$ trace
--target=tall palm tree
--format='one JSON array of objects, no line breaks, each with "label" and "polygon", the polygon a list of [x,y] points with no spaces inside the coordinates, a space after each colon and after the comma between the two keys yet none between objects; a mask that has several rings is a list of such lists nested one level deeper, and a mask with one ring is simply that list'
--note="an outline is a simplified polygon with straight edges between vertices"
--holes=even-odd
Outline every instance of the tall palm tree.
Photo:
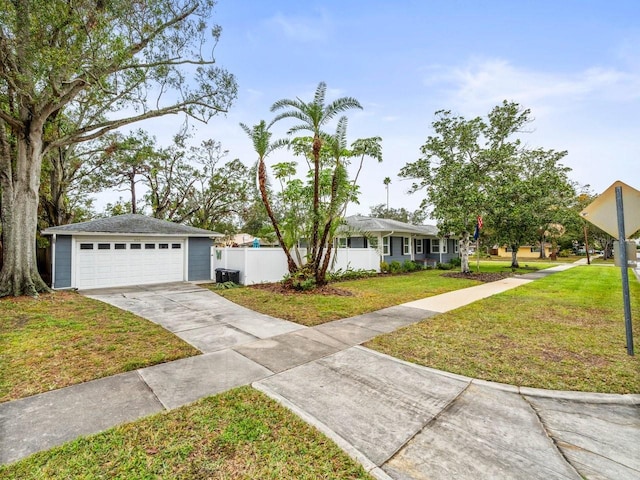
[{"label": "tall palm tree", "polygon": [[387,213],[389,209],[389,185],[391,182],[391,181],[390,177],[385,177],[384,181],[383,182],[385,186],[386,190],[387,204]]},{"label": "tall palm tree", "polygon": [[282,111],[273,119],[272,124],[283,119],[292,118],[302,122],[288,129],[290,134],[300,131],[307,131],[311,133],[313,138],[312,154],[314,166],[313,203],[313,214],[310,265],[315,274],[316,284],[325,284],[325,279],[320,277],[320,271],[319,264],[323,246],[319,244],[320,207],[320,198],[319,194],[320,182],[320,153],[326,136],[321,129],[340,113],[353,108],[363,109],[361,105],[354,97],[341,97],[325,105],[326,87],[325,82],[320,82],[314,95],[313,101],[305,102],[298,98],[294,99],[283,99],[275,102],[271,108],[271,112]]},{"label": "tall palm tree", "polygon": [[270,202],[267,189],[267,177],[265,159],[268,155],[276,149],[288,143],[282,139],[271,144],[271,133],[265,121],[263,120],[252,128],[250,128],[243,123],[239,124],[252,141],[254,149],[258,156],[257,174],[258,186],[263,204],[274,229],[278,241],[286,256],[287,260],[288,269],[290,273],[297,272],[298,266],[291,255],[290,251],[283,238],[276,218],[273,212]]},{"label": "tall palm tree", "polygon": [[[355,190],[357,183],[357,181],[362,170],[365,157],[369,157],[375,159],[380,163],[383,161],[382,152],[382,138],[378,136],[372,137],[355,140],[351,145],[351,155],[354,157],[360,157],[359,166],[355,176],[352,182],[352,186]],[[344,215],[347,207],[347,203],[344,203],[342,214]]]}]

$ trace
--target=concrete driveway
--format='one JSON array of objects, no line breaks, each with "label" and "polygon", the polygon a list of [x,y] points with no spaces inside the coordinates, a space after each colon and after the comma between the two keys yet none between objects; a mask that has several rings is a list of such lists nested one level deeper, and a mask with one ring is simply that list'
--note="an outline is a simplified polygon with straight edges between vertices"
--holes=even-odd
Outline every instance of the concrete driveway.
[{"label": "concrete driveway", "polygon": [[274,398],[320,429],[379,479],[541,479],[640,479],[640,395],[613,395],[537,390],[480,381],[415,365],[357,346],[373,337],[520,284],[519,280],[469,288],[454,295],[435,297],[309,328],[247,310],[195,285],[182,283],[88,291],[84,294],[138,314],[164,326],[205,353],[195,356],[0,404],[0,464],[15,461],[27,455],[156,412],[178,407],[240,385],[250,384]]},{"label": "concrete driveway", "polygon": [[305,328],[297,324],[258,313],[237,305],[197,285],[181,282],[161,284],[89,290],[79,292],[84,295],[129,311],[160,325],[204,353],[210,353]]}]

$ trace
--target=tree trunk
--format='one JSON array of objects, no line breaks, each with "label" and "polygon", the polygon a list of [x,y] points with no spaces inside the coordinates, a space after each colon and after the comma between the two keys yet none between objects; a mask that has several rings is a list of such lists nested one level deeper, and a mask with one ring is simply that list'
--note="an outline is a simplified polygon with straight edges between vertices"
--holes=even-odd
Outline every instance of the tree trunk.
[{"label": "tree trunk", "polygon": [[542,235],[542,237],[540,239],[540,253],[539,258],[542,259],[546,259],[546,254],[545,249],[546,239],[544,235]]},{"label": "tree trunk", "polygon": [[266,167],[263,159],[260,157],[258,167],[258,183],[262,201],[268,216],[274,228],[278,241],[286,256],[289,273],[293,274],[299,270],[298,266],[291,255],[290,251],[286,245],[282,236],[279,226],[272,209],[270,203],[266,186]]},{"label": "tree trunk", "polygon": [[135,184],[135,177],[137,173],[135,167],[134,167],[131,173],[129,178],[130,182],[131,200],[131,213],[136,215],[137,211],[136,203],[137,201],[136,197]]},{"label": "tree trunk", "polygon": [[51,157],[51,171],[49,181],[50,195],[51,199],[45,199],[43,203],[51,226],[56,226],[65,225],[71,223],[72,215],[68,210],[65,199],[65,194],[68,186],[65,180],[64,163],[65,161],[63,149],[58,149]]},{"label": "tree trunk", "polygon": [[330,262],[332,249],[333,245],[333,241],[328,243],[328,244],[324,253],[324,258],[321,266],[316,274],[316,284],[321,287],[327,283],[326,278],[326,273],[328,269]]},{"label": "tree trunk", "polygon": [[469,232],[464,231],[462,237],[459,241],[459,249],[461,261],[461,272],[467,274],[471,273],[469,266],[469,249],[470,247]]},{"label": "tree trunk", "polygon": [[[17,146],[16,150],[15,173],[13,175],[10,152],[3,147],[0,162],[2,162],[0,178],[1,194],[2,242],[3,267],[0,273],[0,296],[11,295],[15,296],[26,295],[35,296],[40,292],[50,291],[37,270],[36,243],[37,215],[42,157],[42,128],[32,124],[28,137],[19,135],[16,140]],[[2,131],[3,143],[7,140]]]},{"label": "tree trunk", "polygon": [[520,246],[514,245],[511,246],[512,251],[511,253],[512,259],[511,268],[519,268],[519,262],[518,264],[517,254],[519,247]]},{"label": "tree trunk", "polygon": [[320,199],[319,195],[320,171],[320,153],[322,145],[322,141],[318,135],[315,135],[314,138],[312,151],[314,162],[314,173],[313,196],[312,242],[310,246],[311,250],[311,256],[310,260],[312,271],[317,273],[319,267],[318,248],[318,243],[320,216]]}]

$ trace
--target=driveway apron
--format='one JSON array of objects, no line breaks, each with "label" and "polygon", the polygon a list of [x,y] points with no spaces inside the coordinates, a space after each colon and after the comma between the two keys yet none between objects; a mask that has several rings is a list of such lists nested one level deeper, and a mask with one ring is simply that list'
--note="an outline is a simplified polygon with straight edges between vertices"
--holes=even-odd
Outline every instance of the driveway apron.
[{"label": "driveway apron", "polygon": [[204,353],[210,353],[257,340],[306,328],[297,324],[258,313],[237,305],[208,290],[192,284],[179,282],[177,283],[96,290],[81,292],[88,297],[96,299],[134,313],[162,326]]}]

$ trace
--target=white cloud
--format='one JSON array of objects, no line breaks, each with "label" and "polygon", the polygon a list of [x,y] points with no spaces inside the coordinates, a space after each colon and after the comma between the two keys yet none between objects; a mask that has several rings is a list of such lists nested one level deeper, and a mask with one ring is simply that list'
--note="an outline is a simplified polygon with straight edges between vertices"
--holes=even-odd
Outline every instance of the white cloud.
[{"label": "white cloud", "polygon": [[569,154],[562,162],[573,169],[571,177],[580,183],[592,185],[597,193],[619,178],[632,185],[640,184],[639,172],[632,167],[640,150],[640,129],[636,120],[637,111],[640,106],[640,72],[631,68],[627,70],[595,66],[575,72],[546,71],[520,67],[502,59],[475,59],[464,65],[447,67],[439,65],[430,67],[423,78],[424,84],[443,93],[439,101],[456,113],[469,118],[476,115],[484,116],[504,99],[514,101],[532,110],[532,134],[522,139],[534,147],[568,150]]},{"label": "white cloud", "polygon": [[465,65],[452,67],[432,66],[424,78],[424,84],[430,87],[442,87],[455,107],[478,114],[486,113],[488,109],[505,99],[516,101],[522,105],[536,110],[538,114],[547,113],[549,109],[560,107],[568,103],[602,100],[613,102],[624,102],[640,99],[640,75],[636,72],[625,72],[611,68],[593,67],[580,72],[564,73],[539,71],[518,67],[503,59],[475,59]]},{"label": "white cloud", "polygon": [[314,42],[326,40],[331,31],[330,22],[327,16],[323,11],[316,17],[285,16],[281,12],[268,19],[267,24],[271,27],[276,29],[286,37],[292,40],[300,42]]}]

